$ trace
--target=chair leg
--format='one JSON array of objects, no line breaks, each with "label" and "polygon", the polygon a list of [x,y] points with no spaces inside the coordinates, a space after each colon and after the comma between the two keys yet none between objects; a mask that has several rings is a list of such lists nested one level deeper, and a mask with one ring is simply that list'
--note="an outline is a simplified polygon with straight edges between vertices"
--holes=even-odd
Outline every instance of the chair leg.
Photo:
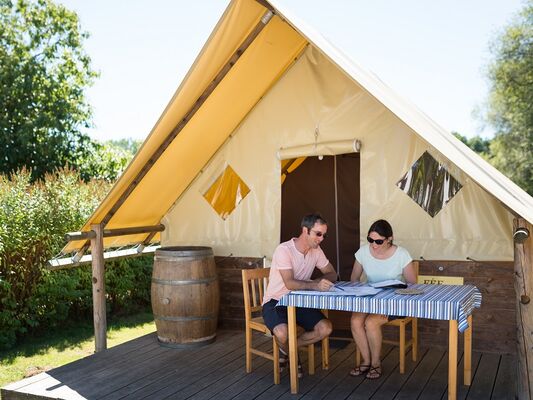
[{"label": "chair leg", "polygon": [[273,360],[274,380],[274,384],[276,385],[280,383],[280,379],[279,358],[279,347],[277,342],[274,336],[272,336],[273,344]]},{"label": "chair leg", "polygon": [[400,373],[403,374],[405,370],[405,338],[405,324],[401,323],[399,327],[400,329]]},{"label": "chair leg", "polygon": [[329,337],[325,337],[327,338],[322,339],[322,369],[324,370],[328,370],[329,368]]},{"label": "chair leg", "polygon": [[415,317],[412,321],[412,327],[411,325],[412,333],[412,360],[415,361],[417,360],[418,342],[418,337],[417,320]]},{"label": "chair leg", "polygon": [[310,344],[306,347],[308,347],[308,359],[309,375],[314,375],[315,371],[315,353],[314,344]]},{"label": "chair leg", "polygon": [[252,343],[252,332],[250,328],[246,327],[245,337],[246,345],[245,351],[246,355],[246,372],[249,373],[252,371],[252,355],[251,351]]}]

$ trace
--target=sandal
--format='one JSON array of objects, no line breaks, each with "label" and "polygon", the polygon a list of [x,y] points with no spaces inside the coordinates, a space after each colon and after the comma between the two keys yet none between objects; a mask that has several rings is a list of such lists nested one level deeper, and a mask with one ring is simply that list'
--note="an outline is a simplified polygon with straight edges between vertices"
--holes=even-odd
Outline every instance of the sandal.
[{"label": "sandal", "polygon": [[366,375],[366,378],[371,380],[378,379],[381,377],[382,373],[381,366],[376,366],[378,367],[371,367]]},{"label": "sandal", "polygon": [[368,373],[371,367],[370,365],[365,364],[361,364],[355,368],[350,370],[349,375],[352,376],[360,376],[365,374]]},{"label": "sandal", "polygon": [[[287,368],[289,364],[289,360],[288,356],[284,351],[280,349],[279,364],[279,369],[281,374],[286,368]],[[300,361],[300,357],[298,357],[298,368],[297,372],[298,378],[302,378],[304,374],[303,373],[303,369],[302,365]]]}]

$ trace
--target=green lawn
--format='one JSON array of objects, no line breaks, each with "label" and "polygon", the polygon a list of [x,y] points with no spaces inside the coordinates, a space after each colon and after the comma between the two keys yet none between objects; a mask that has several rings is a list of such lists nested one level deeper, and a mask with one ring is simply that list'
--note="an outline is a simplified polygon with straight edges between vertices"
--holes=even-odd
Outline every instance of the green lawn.
[{"label": "green lawn", "polygon": [[[66,327],[62,330],[38,337],[29,338],[11,350],[0,353],[0,388],[11,382],[14,382],[42,371],[57,367],[84,357],[94,353],[94,334],[92,322],[88,322]],[[107,344],[108,348],[128,341],[146,334],[155,331],[155,326],[152,313],[146,312],[136,315],[108,321]]]}]

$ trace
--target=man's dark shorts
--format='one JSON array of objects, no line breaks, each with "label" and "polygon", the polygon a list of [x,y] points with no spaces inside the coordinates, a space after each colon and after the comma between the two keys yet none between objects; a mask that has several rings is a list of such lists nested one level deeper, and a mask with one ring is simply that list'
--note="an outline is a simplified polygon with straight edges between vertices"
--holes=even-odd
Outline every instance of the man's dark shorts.
[{"label": "man's dark shorts", "polygon": [[[265,323],[270,330],[273,331],[274,327],[280,324],[288,324],[287,307],[285,306],[275,306],[279,301],[273,299],[263,305],[262,315]],[[302,308],[296,307],[296,323],[307,331],[312,331],[317,323],[321,320],[326,318],[320,310],[308,308]]]}]

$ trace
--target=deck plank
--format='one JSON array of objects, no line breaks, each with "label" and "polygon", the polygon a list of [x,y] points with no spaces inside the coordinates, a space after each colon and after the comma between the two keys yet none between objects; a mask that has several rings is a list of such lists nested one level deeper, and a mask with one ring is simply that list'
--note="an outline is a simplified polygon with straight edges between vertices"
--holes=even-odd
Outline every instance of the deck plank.
[{"label": "deck plank", "polygon": [[469,400],[483,400],[490,399],[492,392],[494,383],[496,379],[500,356],[496,354],[482,354],[476,372],[476,378],[471,385],[467,396]]},{"label": "deck plank", "polygon": [[406,400],[417,399],[424,389],[443,356],[444,351],[435,349],[419,350],[419,359],[417,364],[405,383],[400,389],[399,393],[395,398],[395,400]]},{"label": "deck plank", "polygon": [[[54,369],[55,373],[64,373],[67,377],[69,373],[73,376],[84,373],[84,368],[96,369],[106,364],[120,359],[137,350],[150,344],[156,336],[155,332],[141,336],[136,339],[111,348],[103,352],[93,354],[76,361]],[[3,389],[14,390],[19,390],[26,386],[34,384],[39,381],[48,378],[47,374],[42,373],[7,385]]]},{"label": "deck plank", "polygon": [[241,344],[241,338],[236,335],[232,337],[228,337],[225,341],[218,341],[213,344],[201,349],[199,353],[184,354],[178,359],[166,364],[159,368],[150,368],[158,372],[157,376],[151,375],[150,379],[144,379],[140,381],[130,380],[128,384],[121,387],[118,392],[107,396],[110,398],[124,398],[133,399],[148,398],[159,392],[161,396],[166,391],[172,391],[172,387],[178,387],[193,383],[195,375],[208,373],[214,368],[213,366],[222,363],[230,356],[235,357],[239,356],[231,354],[238,352],[237,346]]},{"label": "deck plank", "polygon": [[397,347],[391,347],[387,355],[382,358],[382,369],[383,373],[381,378],[376,380],[370,380],[365,378],[364,376],[360,377],[354,377],[353,379],[362,381],[349,395],[346,399],[368,399],[378,392],[385,383],[389,376],[391,376],[395,371],[399,371],[399,353]]},{"label": "deck plank", "polygon": [[[301,380],[299,395],[290,394],[289,373],[283,372],[280,385],[273,385],[272,361],[253,356],[253,369],[250,374],[245,372],[244,332],[220,331],[215,342],[209,345],[192,349],[170,349],[159,346],[155,334],[150,334],[102,352],[27,379],[7,385],[1,392],[3,400],[36,399],[100,399],[105,400],[134,399],[243,400],[261,400],[325,400],[385,398],[405,399],[416,398],[423,400],[447,398],[448,355],[444,349],[421,349],[419,360],[414,363],[407,357],[406,374],[398,374],[398,348],[386,344],[383,348],[383,376],[377,380],[369,380],[364,377],[352,377],[347,373],[354,366],[355,346],[351,343],[343,348],[331,347],[329,370],[321,370],[319,345],[316,350],[316,373],[310,376],[306,370],[307,352],[301,351],[305,374]],[[472,359],[473,378],[471,387],[462,385],[462,354],[459,355],[458,376],[458,399],[475,400],[492,398],[496,400],[512,398],[516,392],[516,378],[514,372],[517,358],[513,355],[501,355],[474,352]],[[271,347],[272,338],[261,335],[254,335],[254,344],[268,351]]]},{"label": "deck plank", "polygon": [[319,367],[313,376],[306,376],[301,380],[299,393],[297,395],[293,394],[288,390],[277,399],[283,400],[304,398],[320,398],[321,391],[329,385],[328,380],[334,380],[337,374],[346,375],[347,368],[343,371],[338,367],[344,362],[348,363],[353,362],[353,353],[354,351],[352,346],[346,346],[345,348],[339,349],[335,349],[330,354],[330,365],[328,370],[323,370]]},{"label": "deck plank", "polygon": [[496,400],[505,400],[511,398],[516,398],[516,387],[515,383],[516,365],[516,357],[509,355],[502,355],[500,361],[493,391],[491,399]]}]

